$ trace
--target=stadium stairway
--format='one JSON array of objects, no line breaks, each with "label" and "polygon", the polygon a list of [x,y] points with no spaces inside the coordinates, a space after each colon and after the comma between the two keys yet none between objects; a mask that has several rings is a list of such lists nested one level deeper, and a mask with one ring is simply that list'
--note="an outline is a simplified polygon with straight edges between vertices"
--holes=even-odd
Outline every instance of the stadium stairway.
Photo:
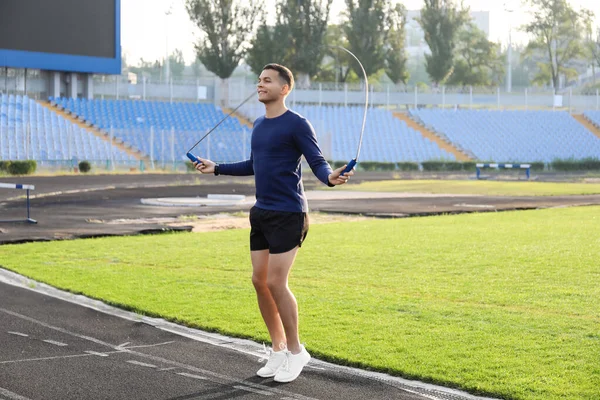
[{"label": "stadium stairway", "polygon": [[454,155],[458,161],[471,161],[474,159],[461,150],[454,146],[454,144],[441,138],[441,137],[415,121],[407,113],[394,112],[393,114],[395,118],[399,119],[405,122],[409,128],[411,128],[419,132],[425,138],[437,144],[442,149]]},{"label": "stadium stairway", "polygon": [[580,123],[588,130],[591,132],[600,139],[600,128],[598,127],[584,115],[582,114],[573,114],[572,117]]},{"label": "stadium stairway", "polygon": [[[80,119],[75,114],[69,113],[66,109],[62,109],[48,101],[37,101],[39,104],[64,118],[74,124],[82,128],[87,132],[94,135],[107,142],[111,140],[110,135],[106,132],[92,126],[90,126]],[[113,139],[112,146],[114,146],[125,152],[135,158],[136,160],[145,162],[148,165],[150,165],[150,160],[149,156],[138,150],[121,141]]]},{"label": "stadium stairway", "polygon": [[[249,128],[249,129],[253,129],[253,122],[248,118],[238,112],[232,113],[232,117],[234,117],[239,121],[242,126],[245,126]],[[221,108],[222,110],[225,115],[230,114],[233,109],[222,107]]]}]

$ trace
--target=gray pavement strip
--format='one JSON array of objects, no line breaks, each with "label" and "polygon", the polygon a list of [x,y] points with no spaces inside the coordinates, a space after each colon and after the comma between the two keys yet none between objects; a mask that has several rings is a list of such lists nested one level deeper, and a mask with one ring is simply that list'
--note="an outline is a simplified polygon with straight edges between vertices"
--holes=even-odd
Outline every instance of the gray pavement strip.
[{"label": "gray pavement strip", "polygon": [[[314,398],[283,390],[249,382],[230,377],[216,372],[199,368],[183,363],[161,357],[126,349],[120,348],[115,345],[93,337],[76,333],[60,327],[55,326],[13,311],[0,307],[0,313],[4,313],[58,332],[89,341],[116,350],[122,350],[123,353],[128,353],[131,355],[187,370],[201,374],[205,376],[207,380],[223,385],[230,385],[234,384],[243,385],[260,390],[268,391],[276,394],[290,396],[297,400],[318,400]],[[81,354],[72,356],[62,356],[59,358],[91,356],[89,354]],[[106,311],[97,310],[105,313],[109,313]],[[62,297],[52,296],[60,299]],[[80,305],[84,304],[74,303]]]},{"label": "gray pavement strip", "polygon": [[3,399],[12,400],[31,400],[28,398],[9,391],[6,389],[0,387],[0,400],[5,400]]},{"label": "gray pavement strip", "polygon": [[[128,320],[136,322],[141,322],[171,333],[215,346],[225,348],[261,358],[265,357],[263,345],[244,339],[233,338],[214,333],[206,332],[172,323],[160,318],[153,318],[116,308],[97,300],[90,299],[81,295],[76,295],[33,280],[16,273],[0,268],[0,282],[30,290]],[[307,367],[335,372],[352,376],[356,376],[377,381],[390,386],[434,400],[494,400],[493,398],[477,396],[458,390],[417,381],[409,380],[381,373],[333,364],[313,358]],[[100,344],[122,352],[127,352],[145,359],[185,369],[192,372],[201,373],[203,377],[226,384],[240,384],[258,391],[268,391],[275,394],[290,396],[295,399],[310,399],[307,397],[277,389],[247,382],[239,382],[234,379],[214,372],[201,369],[174,361],[134,351],[125,347],[106,343],[98,339],[76,334],[38,321],[34,321],[50,328]],[[17,314],[0,308],[0,310],[12,315]],[[17,315],[22,318],[29,319],[29,317]]]}]

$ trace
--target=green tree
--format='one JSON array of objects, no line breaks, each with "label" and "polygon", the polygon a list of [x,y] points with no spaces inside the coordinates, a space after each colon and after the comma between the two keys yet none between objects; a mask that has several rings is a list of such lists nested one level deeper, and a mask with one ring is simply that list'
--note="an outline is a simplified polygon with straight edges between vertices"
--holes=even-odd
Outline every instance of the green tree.
[{"label": "green tree", "polygon": [[182,79],[185,68],[185,62],[182,51],[177,48],[169,57],[169,66],[172,79]]},{"label": "green tree", "polygon": [[191,20],[200,28],[204,35],[195,46],[198,58],[207,69],[223,79],[229,78],[245,54],[247,44],[257,24],[256,15],[262,14],[263,4],[261,0],[187,0],[186,7]]},{"label": "green tree", "polygon": [[279,0],[277,5],[278,15],[275,32],[284,36],[276,38],[286,44],[287,50],[283,62],[296,74],[296,81],[299,87],[306,87],[310,85],[310,79],[317,74],[326,52],[324,40],[326,36],[329,16],[332,0]]},{"label": "green tree", "polygon": [[275,62],[280,63],[284,62],[287,53],[290,46],[288,38],[287,26],[279,24],[272,26],[267,25],[265,17],[263,17],[255,35],[250,44],[245,60],[254,74],[259,75],[266,64]]},{"label": "green tree", "polygon": [[539,70],[535,76],[533,82],[542,85],[552,82],[556,94],[559,89],[559,81],[562,74],[567,80],[575,77],[579,74],[572,61],[584,58],[585,52],[583,41],[584,25],[590,12],[583,10],[577,13],[566,0],[527,0],[527,4],[533,8],[533,17],[531,22],[521,29],[530,34],[531,39],[527,46],[527,55],[531,57],[543,55],[543,59],[537,62]]},{"label": "green tree", "polygon": [[206,72],[205,68],[199,59],[196,57],[191,65],[191,68],[193,72],[193,74],[195,78],[199,78],[203,76]]},{"label": "green tree", "polygon": [[[350,47],[347,39],[344,33],[344,27],[341,25],[329,25],[325,41],[329,45],[325,48],[326,55],[323,61],[315,79],[323,82],[350,83],[358,83],[364,80],[362,72],[356,62],[356,60],[347,53],[336,46],[339,46],[348,49]],[[352,68],[353,64],[360,72],[359,76]]]},{"label": "green tree", "polygon": [[341,25],[337,24],[328,24],[325,40],[328,46],[325,49],[325,55],[320,68],[313,80],[324,82],[346,82],[351,71],[349,67],[351,56],[334,46],[340,46],[348,49],[348,44]]},{"label": "green tree", "polygon": [[[346,0],[346,5],[347,9],[345,14],[346,20],[343,26],[344,33],[348,41],[349,50],[353,52],[361,61],[368,76],[372,75],[384,67],[385,59],[385,50],[384,46],[388,30],[386,15],[386,0]],[[355,61],[349,65],[352,70],[362,77],[362,71]]]},{"label": "green tree", "polygon": [[448,79],[448,84],[468,86],[488,86],[500,83],[504,72],[504,63],[500,52],[499,45],[488,40],[484,32],[477,27],[474,23],[470,22],[459,32],[456,53],[456,58],[452,75]]},{"label": "green tree", "polygon": [[409,78],[407,66],[407,57],[405,49],[406,34],[405,30],[406,22],[406,11],[403,5],[397,4],[394,9],[395,14],[391,21],[391,27],[387,39],[385,59],[385,71],[387,75],[393,83],[397,84],[401,82],[406,84]]},{"label": "green tree", "polygon": [[[529,57],[525,57],[525,45],[513,45],[512,52],[512,86],[522,88],[529,87],[534,73],[537,69],[537,63]],[[501,60],[507,60],[507,49],[504,48],[500,56]],[[502,77],[500,84],[505,84],[505,77]]]},{"label": "green tree", "polygon": [[[394,5],[390,0],[346,0],[346,11],[344,15],[343,31],[348,43],[348,47],[361,61],[368,76],[372,76],[384,69],[392,74],[396,82],[406,78],[404,46],[406,15],[404,7],[400,4]],[[348,58],[348,66],[359,76],[363,75],[362,71],[355,61]]]},{"label": "green tree", "polygon": [[592,69],[594,84],[596,83],[596,67],[600,68],[600,27],[594,28],[591,22],[591,17],[586,23],[585,47],[587,54],[586,58],[590,65]]},{"label": "green tree", "polygon": [[459,9],[455,4],[454,0],[424,0],[424,6],[421,11],[421,15],[418,21],[425,34],[425,40],[429,47],[431,54],[425,54],[426,69],[434,84],[443,84],[453,72],[454,62],[454,54],[456,47],[459,32],[463,26],[469,19],[469,10],[461,4]]},{"label": "green tree", "polygon": [[139,61],[137,66],[130,66],[129,71],[135,73],[140,76],[140,83],[143,76],[148,78],[152,81],[158,82],[162,79],[163,69],[163,61],[159,60],[151,61],[147,61],[142,58]]}]

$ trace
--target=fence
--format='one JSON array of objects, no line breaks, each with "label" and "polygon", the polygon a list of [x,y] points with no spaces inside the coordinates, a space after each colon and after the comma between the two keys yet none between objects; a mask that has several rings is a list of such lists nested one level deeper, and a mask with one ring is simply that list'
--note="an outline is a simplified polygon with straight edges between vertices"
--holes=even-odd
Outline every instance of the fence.
[{"label": "fence", "polygon": [[[600,91],[596,89],[584,94],[573,88],[564,89],[556,96],[552,89],[535,87],[523,88],[514,88],[510,93],[499,87],[444,87],[434,88],[423,85],[411,86],[374,83],[370,87],[370,102],[372,106],[385,107],[392,109],[406,109],[414,107],[443,107],[517,109],[560,109],[575,112],[586,110],[600,110]],[[158,82],[142,77],[132,82],[124,76],[95,76],[93,82],[95,98],[199,102],[210,102],[220,105],[235,106],[248,94],[256,89],[254,80],[242,77],[233,77],[224,81],[218,78],[206,77],[189,80]],[[308,88],[297,87],[291,94],[288,101],[292,107],[297,103],[305,103],[325,105],[364,105],[364,87],[362,83],[313,82]],[[0,69],[0,93],[25,94],[35,99],[47,99],[48,83],[42,72],[10,69]],[[61,91],[66,96],[67,91],[63,84]]]},{"label": "fence", "polygon": [[[406,110],[412,108],[432,107],[437,108],[483,108],[537,110],[550,109],[559,109],[571,112],[581,112],[585,110],[600,110],[600,90],[587,94],[574,94],[572,88],[567,89],[564,93],[556,95],[551,91],[543,90],[536,88],[521,88],[513,90],[509,93],[498,87],[494,88],[474,87],[443,87],[438,88],[420,87],[400,87],[393,85],[370,85],[369,102],[372,107],[385,107],[392,110]],[[315,83],[309,89],[297,88],[289,95],[288,102],[292,108],[297,103],[324,105],[364,105],[365,99],[364,86],[353,84],[335,84]],[[240,81],[229,83],[228,99],[227,106],[232,107],[242,101],[246,94],[255,90],[255,86]]]}]

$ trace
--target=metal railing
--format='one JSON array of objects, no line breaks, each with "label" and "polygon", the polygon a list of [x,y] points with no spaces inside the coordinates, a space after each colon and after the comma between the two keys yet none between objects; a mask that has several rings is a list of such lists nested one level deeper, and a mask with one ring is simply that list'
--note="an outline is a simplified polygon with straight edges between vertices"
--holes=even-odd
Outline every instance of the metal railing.
[{"label": "metal railing", "polygon": [[[509,92],[500,87],[474,87],[468,86],[456,87],[444,86],[440,87],[385,84],[370,82],[370,98],[372,106],[399,110],[417,107],[437,107],[519,109],[557,109],[579,112],[585,110],[600,110],[600,91],[596,88],[583,93],[574,93],[572,88],[566,88],[556,96],[551,88],[530,87],[515,88]],[[191,102],[209,102],[221,106],[235,106],[249,93],[256,89],[254,80],[243,77],[235,77],[224,80],[210,77],[187,80],[173,80],[167,83],[142,77],[133,82],[125,76],[95,76],[93,80],[95,99],[126,99],[174,102],[178,101]],[[364,83],[312,82],[308,88],[297,87],[289,96],[288,103],[293,107],[296,103],[326,105],[364,105]],[[48,82],[41,72],[9,69],[0,69],[0,93],[17,94],[25,94],[34,99],[47,99]],[[66,95],[66,87],[61,87],[61,94]]]}]

